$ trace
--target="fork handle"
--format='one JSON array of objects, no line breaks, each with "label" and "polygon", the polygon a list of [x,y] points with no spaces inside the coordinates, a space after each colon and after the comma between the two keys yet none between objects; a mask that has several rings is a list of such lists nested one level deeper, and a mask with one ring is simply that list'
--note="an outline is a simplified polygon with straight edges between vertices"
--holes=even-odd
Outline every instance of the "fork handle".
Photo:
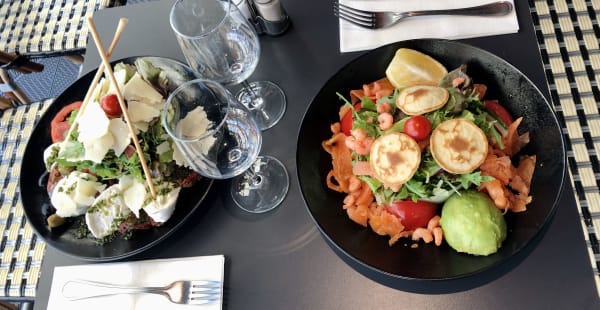
[{"label": "fork handle", "polygon": [[513,6],[511,2],[507,1],[499,1],[491,3],[478,6],[463,8],[452,9],[432,10],[414,11],[405,13],[406,16],[414,16],[437,15],[479,15],[496,16],[505,15],[512,11]]},{"label": "fork handle", "polygon": [[62,294],[67,299],[72,301],[96,297],[113,295],[124,294],[149,293],[165,295],[164,288],[160,287],[135,287],[120,285],[109,284],[97,282],[81,280],[70,280],[63,285]]}]

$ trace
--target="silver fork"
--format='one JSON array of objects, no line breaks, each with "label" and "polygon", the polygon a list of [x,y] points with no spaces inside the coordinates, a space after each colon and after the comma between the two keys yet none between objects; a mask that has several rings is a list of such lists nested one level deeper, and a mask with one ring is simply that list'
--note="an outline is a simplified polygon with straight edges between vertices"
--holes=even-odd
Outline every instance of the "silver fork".
[{"label": "silver fork", "polygon": [[[220,281],[202,280],[189,281],[185,280],[176,281],[164,287],[138,287],[110,284],[106,283],[82,280],[69,280],[63,286],[62,293],[65,298],[72,301],[96,297],[120,294],[132,294],[147,293],[158,294],[166,297],[170,301],[177,304],[201,305],[219,301],[222,297],[222,285]],[[80,286],[78,290],[76,286]]]},{"label": "silver fork", "polygon": [[513,8],[512,2],[504,1],[500,1],[478,6],[454,9],[432,10],[401,12],[375,12],[356,9],[342,4],[338,1],[334,1],[334,15],[355,25],[370,29],[374,29],[385,28],[393,25],[405,18],[409,17],[431,15],[460,15],[483,16],[498,16],[505,15],[511,12]]}]

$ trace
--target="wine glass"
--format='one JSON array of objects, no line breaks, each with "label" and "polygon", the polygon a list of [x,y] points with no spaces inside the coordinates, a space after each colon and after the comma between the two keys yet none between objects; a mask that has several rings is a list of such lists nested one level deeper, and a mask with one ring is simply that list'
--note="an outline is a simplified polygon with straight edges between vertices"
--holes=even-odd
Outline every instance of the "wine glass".
[{"label": "wine glass", "polygon": [[285,96],[281,88],[274,83],[269,81],[247,82],[247,78],[252,74],[258,64],[260,53],[260,46],[258,36],[254,28],[231,0],[178,0],[173,5],[170,14],[170,24],[177,37],[178,42],[189,65],[203,78],[214,80],[224,85],[236,85],[241,83],[243,87],[236,95],[237,99],[248,108],[261,130],[265,130],[275,125],[283,116],[286,106]]},{"label": "wine glass", "polygon": [[191,169],[206,177],[217,179],[228,179],[233,177],[231,191],[234,202],[244,210],[255,213],[261,213],[273,209],[283,201],[288,190],[289,184],[287,172],[283,164],[273,157],[259,155],[262,142],[261,132],[248,110],[235,99],[229,91],[215,81],[202,79],[195,79],[182,84],[169,95],[163,108],[161,118],[163,126],[173,141],[173,157],[176,161],[183,162]]}]

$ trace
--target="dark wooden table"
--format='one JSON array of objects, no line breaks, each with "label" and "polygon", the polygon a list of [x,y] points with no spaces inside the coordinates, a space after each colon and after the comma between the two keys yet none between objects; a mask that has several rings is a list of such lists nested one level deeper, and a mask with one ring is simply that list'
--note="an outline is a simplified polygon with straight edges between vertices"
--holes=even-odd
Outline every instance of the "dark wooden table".
[{"label": "dark wooden table", "polygon": [[[337,19],[333,17],[331,1],[282,1],[293,22],[291,29],[281,37],[261,37],[263,51],[259,65],[251,80],[269,79],[278,83],[286,92],[288,103],[286,114],[277,126],[265,132],[262,153],[276,156],[284,162],[290,174],[291,184],[288,196],[278,209],[267,214],[250,216],[237,209],[229,197],[225,181],[216,183],[205,204],[206,211],[195,214],[183,228],[156,247],[132,259],[179,257],[218,254],[227,255],[225,309],[470,309],[600,309],[600,304],[572,191],[567,182],[555,217],[537,247],[522,254],[510,263],[484,274],[459,281],[436,283],[400,283],[373,273],[348,261],[334,251],[320,235],[305,207],[297,181],[295,164],[296,136],[304,113],[312,98],[329,77],[345,64],[362,53],[340,54]],[[169,26],[168,14],[172,1],[161,1],[99,11],[93,19],[107,46],[120,17],[128,17],[130,22],[112,59],[138,55],[162,55],[184,60]],[[533,80],[548,95],[548,90],[527,2],[519,1],[517,9],[521,30],[516,34],[473,39],[464,41],[492,52],[513,64]],[[54,266],[81,264],[86,262],[69,257],[49,247],[45,256],[34,309],[46,309]],[[89,40],[83,74],[98,66],[100,60],[92,41]]]}]

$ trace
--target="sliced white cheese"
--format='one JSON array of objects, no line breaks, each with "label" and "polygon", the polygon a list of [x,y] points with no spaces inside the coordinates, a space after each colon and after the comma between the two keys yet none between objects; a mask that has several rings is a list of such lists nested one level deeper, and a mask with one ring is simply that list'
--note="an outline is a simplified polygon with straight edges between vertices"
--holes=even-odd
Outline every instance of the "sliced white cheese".
[{"label": "sliced white cheese", "polygon": [[145,122],[150,122],[154,118],[160,116],[160,108],[145,103],[145,102],[132,99],[128,101],[128,110],[132,123]]},{"label": "sliced white cheese", "polygon": [[135,129],[139,130],[137,131],[145,132],[147,131],[149,127],[149,123],[144,121],[139,121],[141,122],[134,122]]},{"label": "sliced white cheese", "polygon": [[96,87],[92,96],[92,100],[95,101],[100,102],[102,96],[107,93],[109,86],[110,83],[105,77],[101,78]]},{"label": "sliced white cheese", "polygon": [[123,88],[123,95],[126,101],[134,100],[143,102],[151,106],[156,106],[160,109],[164,100],[161,94],[149,83],[145,80],[136,72]]},{"label": "sliced white cheese", "polygon": [[[121,91],[123,90],[125,83],[127,72],[125,69],[120,70],[114,71],[114,76],[118,86]],[[116,94],[117,92],[116,88],[112,85],[114,84],[109,82],[111,81],[108,81],[109,86],[108,90],[105,94]]]},{"label": "sliced white cheese", "polygon": [[119,183],[121,190],[123,194],[123,199],[126,206],[139,218],[139,211],[143,206],[145,200],[148,194],[146,188],[145,184],[140,183],[135,177],[129,175],[125,175],[119,179]]},{"label": "sliced white cheese", "polygon": [[164,141],[156,147],[156,152],[159,156],[166,152],[168,152],[172,149],[169,142],[168,141]]},{"label": "sliced white cheese", "polygon": [[78,124],[78,141],[85,143],[99,138],[103,136],[109,132],[109,127],[110,121],[103,110],[98,102],[92,100],[87,106],[83,113],[80,117]]},{"label": "sliced white cheese", "polygon": [[185,158],[185,157],[181,151],[178,144],[177,143],[173,143],[172,145],[173,149],[173,159],[177,165],[185,167],[190,167]]},{"label": "sliced white cheese", "polygon": [[85,213],[87,209],[94,201],[96,194],[104,189],[106,187],[101,183],[97,182],[97,178],[90,174],[77,171],[73,171],[57,183],[52,192],[51,201],[56,210],[56,214],[62,217],[71,217],[80,215]]},{"label": "sliced white cheese", "polygon": [[101,137],[91,140],[87,140],[83,142],[84,148],[84,160],[90,160],[97,163],[101,163],[103,159],[111,148],[113,147],[115,140],[110,132]]},{"label": "sliced white cheese", "polygon": [[91,233],[97,238],[103,238],[115,232],[118,228],[119,224],[129,216],[130,210],[125,205],[121,193],[119,184],[114,184],[102,192],[95,200],[92,205],[85,214],[86,224]]},{"label": "sliced white cheese", "polygon": [[114,142],[111,148],[115,151],[116,156],[120,156],[131,142],[131,135],[128,128],[127,124],[123,120],[122,118],[115,118],[110,120],[109,130],[112,135],[114,139]]},{"label": "sliced white cheese", "polygon": [[198,138],[205,135],[212,123],[207,117],[207,115],[203,108],[199,106],[193,110],[187,113],[185,117],[177,124],[176,131],[178,134],[180,136],[191,139]]},{"label": "sliced white cheese", "polygon": [[181,188],[180,187],[172,188],[173,184],[170,184],[164,181],[161,185],[156,188],[157,192],[162,192],[168,188],[172,189],[166,194],[162,194],[157,195],[156,199],[144,206],[144,211],[156,222],[163,223],[167,221],[172,215],[174,211],[179,193]]}]

